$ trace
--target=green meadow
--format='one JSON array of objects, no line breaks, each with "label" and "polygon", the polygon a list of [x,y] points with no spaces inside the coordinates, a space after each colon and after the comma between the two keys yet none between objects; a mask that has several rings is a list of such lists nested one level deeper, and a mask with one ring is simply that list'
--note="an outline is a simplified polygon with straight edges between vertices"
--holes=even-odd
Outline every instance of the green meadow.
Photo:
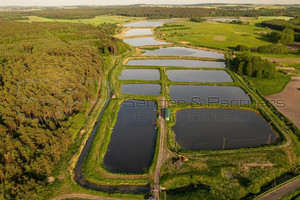
[{"label": "green meadow", "polygon": [[[240,44],[245,45],[249,47],[256,47],[264,45],[269,45],[274,43],[270,42],[266,36],[267,33],[271,32],[271,30],[267,28],[261,27],[261,22],[265,20],[272,19],[277,19],[277,17],[262,17],[253,20],[249,19],[245,19],[250,23],[247,25],[243,25],[227,23],[223,23],[207,21],[200,23],[188,21],[185,21],[173,23],[174,26],[170,25],[159,28],[156,29],[158,37],[165,39],[170,42],[179,43],[190,43],[191,45],[198,46],[220,49],[227,50],[232,48]],[[285,17],[278,17],[278,19],[284,19],[288,20],[291,18]]]},{"label": "green meadow", "polygon": [[269,79],[260,79],[252,77],[246,77],[248,81],[250,81],[257,89],[262,95],[269,95],[278,93],[282,91],[286,86],[290,80],[290,76],[288,76],[282,73],[278,72],[275,78]]}]

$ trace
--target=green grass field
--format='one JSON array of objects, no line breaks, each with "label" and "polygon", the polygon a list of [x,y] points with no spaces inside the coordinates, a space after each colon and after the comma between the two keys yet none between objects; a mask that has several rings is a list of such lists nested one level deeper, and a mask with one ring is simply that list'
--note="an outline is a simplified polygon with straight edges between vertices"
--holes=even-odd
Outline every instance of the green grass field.
[{"label": "green grass field", "polygon": [[225,23],[209,22],[198,23],[187,21],[173,23],[179,25],[186,29],[181,29],[174,27],[165,27],[158,29],[156,29],[162,38],[174,43],[183,42],[188,42],[195,46],[202,46],[206,47],[222,49],[226,50],[236,46],[240,44],[246,45],[250,47],[255,47],[272,44],[271,42],[267,41],[264,35],[269,32],[269,30],[261,27],[259,25],[262,20],[254,20],[248,25],[241,25]]},{"label": "green grass field", "polygon": [[26,20],[19,20],[22,22],[62,22],[81,23],[95,25],[95,26],[104,23],[111,23],[122,24],[127,23],[138,20],[143,20],[144,18],[129,17],[119,16],[97,16],[91,19],[76,19],[72,20],[60,19],[54,19],[46,18],[35,16],[28,16]]},{"label": "green grass field", "polygon": [[287,21],[293,19],[293,17],[281,16],[262,16],[258,18],[261,20],[265,20],[278,19],[282,19]]},{"label": "green grass field", "polygon": [[269,95],[278,93],[282,91],[286,86],[290,80],[290,76],[286,75],[282,73],[278,72],[275,78],[271,79],[259,79],[251,77],[247,77],[248,80],[252,83],[254,87],[258,89],[259,92],[263,95]]},{"label": "green grass field", "polygon": [[266,20],[275,19],[283,19],[287,20],[292,19],[289,17],[260,17],[257,19],[250,21],[249,25],[242,25],[226,23],[210,22],[209,21],[205,22],[199,23],[189,21],[177,22],[173,24],[178,25],[182,27],[164,27],[156,29],[162,38],[174,43],[183,42],[188,42],[196,46],[201,46],[213,48],[223,49],[225,50],[237,46],[238,44],[242,44],[251,47],[255,47],[272,44],[265,36],[266,33],[270,32],[270,30],[266,28],[261,27],[261,22]]}]

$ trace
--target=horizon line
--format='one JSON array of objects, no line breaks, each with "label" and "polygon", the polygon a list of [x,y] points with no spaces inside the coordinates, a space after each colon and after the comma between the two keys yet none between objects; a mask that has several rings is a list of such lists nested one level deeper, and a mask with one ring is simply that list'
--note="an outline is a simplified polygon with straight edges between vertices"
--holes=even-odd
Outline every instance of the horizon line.
[{"label": "horizon line", "polygon": [[112,7],[121,6],[140,6],[144,5],[155,6],[188,6],[207,5],[265,5],[284,6],[300,6],[300,4],[291,3],[281,4],[275,4],[261,3],[257,4],[247,3],[205,3],[187,4],[150,4],[145,3],[141,4],[115,4],[109,5],[91,4],[87,4],[69,5],[59,5],[53,6],[55,5],[49,6],[45,5],[41,6],[37,5],[15,5],[1,6],[0,4],[0,8],[8,7],[6,8],[13,7],[41,7],[39,8],[48,7],[77,7],[90,6],[101,7],[99,6],[105,7],[114,6]]}]

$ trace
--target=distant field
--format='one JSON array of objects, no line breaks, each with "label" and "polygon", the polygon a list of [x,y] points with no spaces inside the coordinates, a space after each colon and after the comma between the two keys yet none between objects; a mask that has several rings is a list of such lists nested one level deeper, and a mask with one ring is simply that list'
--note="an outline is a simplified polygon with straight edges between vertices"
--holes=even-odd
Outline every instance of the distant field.
[{"label": "distant field", "polygon": [[265,20],[270,19],[270,20],[273,19],[280,19],[287,20],[287,21],[291,19],[293,19],[293,17],[281,16],[262,16],[258,18],[261,19]]},{"label": "distant field", "polygon": [[94,26],[104,23],[114,23],[121,24],[130,22],[143,19],[145,18],[128,17],[120,16],[97,16],[91,19],[76,19],[72,20],[62,19],[53,19],[35,16],[28,16],[28,20],[19,20],[22,22],[64,22],[80,23],[89,24],[96,25]]},{"label": "distant field", "polygon": [[197,23],[188,21],[180,22],[176,22],[177,27],[164,27],[160,29],[157,29],[159,33],[164,38],[169,41],[174,42],[188,42],[196,46],[201,46],[213,48],[224,49],[228,49],[234,47],[239,44],[246,45],[250,47],[255,47],[272,44],[264,35],[271,30],[261,27],[260,24],[261,22],[267,19],[285,19],[287,20],[291,18],[285,17],[269,17],[265,18],[263,17],[256,20],[251,20],[250,25],[240,25],[227,23],[209,22]]}]

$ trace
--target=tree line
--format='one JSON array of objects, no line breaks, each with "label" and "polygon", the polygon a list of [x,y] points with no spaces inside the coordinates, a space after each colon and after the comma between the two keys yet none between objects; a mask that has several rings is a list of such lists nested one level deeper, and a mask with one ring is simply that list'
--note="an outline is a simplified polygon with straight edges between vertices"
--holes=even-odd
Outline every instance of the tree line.
[{"label": "tree line", "polygon": [[288,47],[284,45],[280,45],[280,44],[278,45],[268,45],[260,46],[257,48],[251,48],[251,50],[248,46],[244,45],[238,45],[234,48],[236,51],[245,52],[253,51],[254,52],[256,51],[260,53],[264,53],[279,54],[287,54],[289,51]]},{"label": "tree line", "polygon": [[133,17],[144,17],[152,19],[169,18],[184,18],[205,17],[228,16],[236,17],[239,16],[251,17],[266,16],[293,16],[299,13],[300,9],[296,7],[287,7],[284,9],[267,9],[261,8],[257,10],[251,9],[246,9],[243,7],[236,6],[228,7],[211,8],[199,7],[183,7],[179,6],[167,7],[152,6],[154,7],[138,6],[109,6],[107,7],[80,7],[72,9],[56,8],[48,8],[36,11],[28,11],[0,12],[0,17],[3,17],[13,19],[21,19],[24,17],[34,15],[48,18],[63,19],[75,19],[92,18],[99,15],[117,15]]},{"label": "tree line", "polygon": [[237,73],[241,75],[245,75],[250,77],[263,78],[273,78],[276,76],[276,72],[277,72],[275,64],[269,61],[258,56],[254,56],[245,52],[240,54],[239,54],[233,59],[232,64],[233,70]]},{"label": "tree line", "polygon": [[[295,19],[292,19],[288,21],[284,20],[279,20],[281,19],[263,21],[261,24],[263,25],[261,26],[267,27],[272,29],[277,30],[272,33],[271,38],[273,41],[277,42],[283,39],[283,41],[285,41],[284,37],[286,36],[289,37],[293,37],[295,41],[300,41],[300,17],[296,15]],[[293,36],[288,36],[288,34],[293,34]],[[299,16],[299,11],[298,14]]]},{"label": "tree line", "polygon": [[1,199],[35,199],[39,197],[47,183],[47,178],[54,168],[54,164],[58,162],[69,146],[73,142],[84,123],[87,115],[87,110],[92,101],[96,97],[99,90],[102,76],[106,69],[112,56],[121,54],[127,50],[127,45],[120,40],[111,36],[117,29],[117,25],[105,24],[98,27],[76,23],[28,23],[5,20],[0,20],[0,181]]}]

